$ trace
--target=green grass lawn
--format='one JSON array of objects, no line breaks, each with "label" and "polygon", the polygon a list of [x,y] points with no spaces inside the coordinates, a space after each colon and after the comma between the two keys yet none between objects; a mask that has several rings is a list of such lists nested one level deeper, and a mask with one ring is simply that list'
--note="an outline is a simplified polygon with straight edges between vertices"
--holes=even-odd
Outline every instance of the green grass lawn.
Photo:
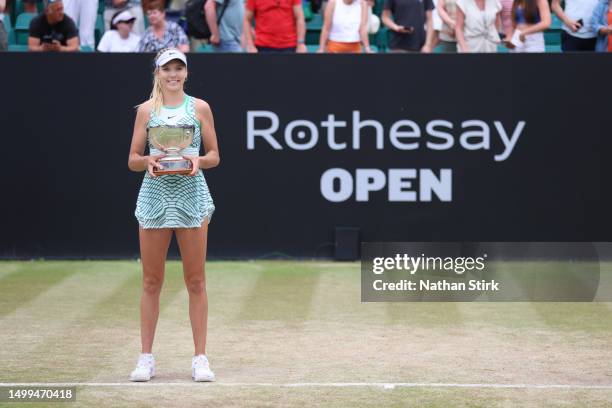
[{"label": "green grass lawn", "polygon": [[[79,386],[76,406],[194,406],[196,402],[219,406],[521,406],[611,406],[612,389],[598,388],[538,389],[446,388],[433,386],[438,383],[483,384],[554,384],[600,386],[612,385],[612,308],[610,303],[360,303],[360,267],[358,263],[266,261],[208,262],[209,327],[208,354],[218,382],[213,384],[193,384],[189,375],[193,347],[188,315],[188,297],[183,282],[180,262],[168,262],[161,298],[160,316],[153,350],[157,361],[157,376],[151,383],[180,383],[166,386]],[[28,261],[0,263],[0,383],[31,382],[126,383],[140,350],[139,327],[140,265],[134,261]],[[385,389],[372,386],[330,387],[327,383],[428,383],[432,386]],[[286,387],[293,384],[322,383],[318,386]]]}]

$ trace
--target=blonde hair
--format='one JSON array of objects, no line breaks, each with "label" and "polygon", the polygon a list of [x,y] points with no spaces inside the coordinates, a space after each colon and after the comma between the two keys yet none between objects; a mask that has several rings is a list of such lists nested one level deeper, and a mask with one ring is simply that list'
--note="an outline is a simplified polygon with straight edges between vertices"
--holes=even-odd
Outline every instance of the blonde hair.
[{"label": "blonde hair", "polygon": [[[163,104],[163,98],[162,87],[161,82],[159,78],[159,67],[155,66],[153,73],[153,87],[150,95],[149,100],[152,104],[152,111],[159,115],[161,108]],[[172,48],[164,48],[157,53],[154,59],[154,64],[162,53]]]}]

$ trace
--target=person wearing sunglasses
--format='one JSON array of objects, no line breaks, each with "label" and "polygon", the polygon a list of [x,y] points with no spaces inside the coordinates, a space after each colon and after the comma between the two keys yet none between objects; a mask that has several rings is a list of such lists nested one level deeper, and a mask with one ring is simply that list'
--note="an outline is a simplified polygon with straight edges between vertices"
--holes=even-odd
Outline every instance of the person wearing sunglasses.
[{"label": "person wearing sunglasses", "polygon": [[137,52],[140,37],[132,32],[136,18],[131,12],[130,9],[124,9],[119,11],[114,14],[111,20],[111,29],[104,34],[98,46],[98,51],[105,52]]}]

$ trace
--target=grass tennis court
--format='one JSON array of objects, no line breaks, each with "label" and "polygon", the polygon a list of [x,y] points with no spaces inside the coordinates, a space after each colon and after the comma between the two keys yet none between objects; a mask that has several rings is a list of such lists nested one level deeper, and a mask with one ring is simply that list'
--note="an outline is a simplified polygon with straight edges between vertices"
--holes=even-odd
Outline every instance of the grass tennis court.
[{"label": "grass tennis court", "polygon": [[[612,402],[612,303],[360,303],[360,264],[300,261],[207,262],[207,279],[210,308],[208,354],[218,382],[211,384],[192,383],[190,369],[193,346],[188,316],[188,301],[179,262],[168,262],[161,298],[160,317],[153,351],[157,361],[157,377],[145,385],[127,381],[140,349],[139,326],[140,265],[135,261],[26,261],[0,263],[0,383],[86,383],[77,387],[77,403],[68,406],[184,407],[206,404],[210,406],[328,406],[332,407],[429,406],[610,406]],[[611,274],[612,265],[606,263],[603,272]],[[27,407],[51,405],[27,403]]]}]

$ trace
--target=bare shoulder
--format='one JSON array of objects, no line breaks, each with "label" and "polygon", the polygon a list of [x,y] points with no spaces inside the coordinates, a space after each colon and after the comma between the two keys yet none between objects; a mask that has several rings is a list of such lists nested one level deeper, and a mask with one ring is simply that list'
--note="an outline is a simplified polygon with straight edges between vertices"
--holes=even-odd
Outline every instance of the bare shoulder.
[{"label": "bare shoulder", "polygon": [[148,115],[151,113],[152,109],[152,100],[148,100],[138,105],[137,113],[140,114],[144,115]]},{"label": "bare shoulder", "polygon": [[210,105],[205,101],[201,99],[197,98],[193,98],[195,99],[195,107],[197,112],[198,110],[198,113],[205,114],[210,113],[211,111]]}]

